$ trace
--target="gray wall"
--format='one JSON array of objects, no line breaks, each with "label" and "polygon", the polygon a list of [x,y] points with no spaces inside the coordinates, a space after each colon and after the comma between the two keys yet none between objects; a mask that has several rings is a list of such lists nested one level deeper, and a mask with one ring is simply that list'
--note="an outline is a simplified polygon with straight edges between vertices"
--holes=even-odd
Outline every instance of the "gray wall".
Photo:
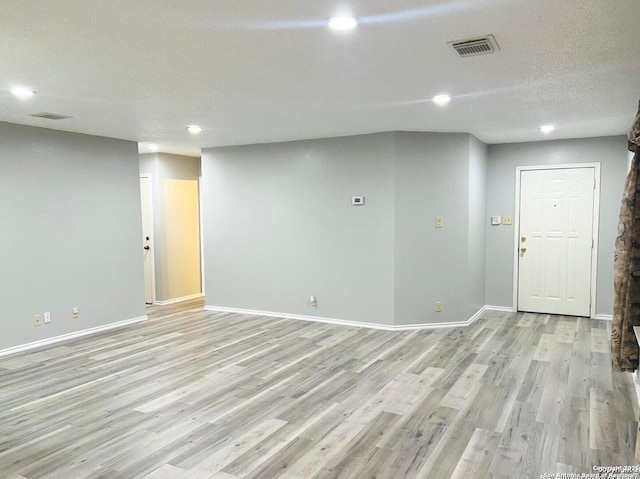
[{"label": "gray wall", "polygon": [[[470,134],[459,134],[397,132],[396,137],[395,235],[395,324],[411,324],[458,321],[465,321],[485,303],[471,306],[468,294],[468,261]],[[435,228],[435,216],[443,216],[444,227],[440,229]],[[435,301],[443,301],[443,311],[435,313]],[[484,190],[476,188],[473,195],[484,195]],[[480,161],[474,160],[474,165],[479,168]]]},{"label": "gray wall", "polygon": [[159,162],[157,153],[139,154],[139,171],[140,175],[149,175],[155,178],[158,174]]},{"label": "gray wall", "polygon": [[[612,297],[612,257],[619,205],[627,167],[624,136],[487,146],[468,134],[398,132],[297,142],[208,149],[203,152],[203,195],[207,305],[330,317],[371,323],[404,325],[467,320],[485,304],[510,307],[512,303],[513,226],[490,227],[489,215],[514,215],[515,166],[586,162],[602,162],[597,314],[611,314]],[[351,195],[366,195],[365,207],[350,207]],[[319,297],[319,309],[312,308],[306,301],[311,293]],[[435,229],[435,215],[444,217],[444,229]],[[435,313],[435,301],[443,301],[443,312]]]},{"label": "gray wall", "polygon": [[[394,193],[393,132],[331,139],[208,149],[202,151],[203,186],[202,199],[204,238],[206,303],[210,305],[326,317],[380,324],[393,324]],[[365,206],[351,206],[351,196],[366,196]],[[318,309],[311,307],[307,300],[311,294],[318,297]]]},{"label": "gray wall", "polygon": [[469,206],[467,244],[468,259],[467,284],[468,297],[466,296],[468,311],[475,312],[485,305],[486,249],[486,229],[489,219],[486,213],[488,151],[487,145],[470,135],[469,172],[469,197],[468,202]]},{"label": "gray wall", "polygon": [[[137,143],[3,123],[0,123],[0,295],[1,349],[137,317],[144,315],[143,260],[140,246],[141,224],[139,193]],[[33,314],[52,313],[52,324],[33,327]],[[80,319],[71,319],[71,309],[76,306],[80,308]]]},{"label": "gray wall", "polygon": [[[594,138],[494,145],[489,146],[487,193],[487,217],[493,215],[513,215],[515,206],[515,170],[516,166],[601,162],[601,187],[596,310],[596,314],[612,314],[613,294],[613,254],[619,210],[627,169],[626,136]],[[499,306],[511,306],[513,301],[513,226],[487,227],[486,284],[486,303]]]},{"label": "gray wall", "polygon": [[[203,194],[207,304],[212,305],[311,315],[382,324],[408,324],[465,320],[484,303],[509,306],[512,300],[513,227],[488,227],[488,216],[514,214],[515,166],[589,162],[602,163],[597,314],[610,314],[612,301],[612,257],[620,199],[628,165],[625,136],[486,146],[469,135],[401,132],[274,144],[208,149],[203,152]],[[1,349],[144,315],[137,145],[131,142],[0,123],[0,216],[3,227],[0,235]],[[140,169],[161,177],[198,178],[196,163],[182,162],[177,170],[172,168],[173,159],[153,155],[140,158]],[[32,317],[51,310],[53,323],[34,328]],[[350,197],[364,194],[366,206],[352,207]],[[434,217],[444,216],[444,229],[434,229]],[[311,293],[319,298],[317,310],[307,303]],[[80,307],[80,318],[72,321],[70,311],[75,306]],[[434,313],[434,301],[443,301],[444,312]]]},{"label": "gray wall", "polygon": [[[328,317],[372,323],[405,325],[466,320],[484,306],[484,205],[487,147],[467,134],[398,132],[308,141],[209,149],[203,151],[203,222],[205,242],[205,279],[208,305]],[[356,194],[366,196],[366,206],[352,207],[349,199]],[[319,308],[313,308],[306,302],[311,294],[318,296]],[[444,216],[444,229],[435,229],[435,216]],[[435,301],[443,301],[443,312],[435,313]]]},{"label": "gray wall", "polygon": [[[163,182],[167,180],[187,180],[198,181],[200,176],[201,160],[197,157],[190,157],[165,153],[151,153],[139,155],[139,163],[140,175],[151,175],[152,181],[153,203],[154,253],[154,262],[156,297],[156,301],[165,301],[178,298],[182,293],[176,294],[170,286],[171,265],[180,260],[175,257],[180,255],[180,251],[172,251],[168,248],[165,240],[167,235],[165,216],[165,203]],[[196,291],[189,291],[193,294],[201,292],[201,287]]]},{"label": "gray wall", "polygon": [[158,173],[162,178],[192,180],[198,180],[201,173],[201,161],[199,157],[193,157],[164,153],[157,153],[158,163]]}]

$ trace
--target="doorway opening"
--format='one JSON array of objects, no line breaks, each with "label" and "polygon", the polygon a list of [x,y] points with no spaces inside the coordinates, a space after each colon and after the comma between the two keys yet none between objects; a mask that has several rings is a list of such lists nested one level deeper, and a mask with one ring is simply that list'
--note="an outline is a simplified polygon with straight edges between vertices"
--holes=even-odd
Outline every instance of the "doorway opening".
[{"label": "doorway opening", "polygon": [[150,304],[165,305],[203,297],[202,251],[200,197],[200,157],[192,157],[159,152],[140,154],[140,183],[142,222],[142,243],[144,259],[145,303]]}]

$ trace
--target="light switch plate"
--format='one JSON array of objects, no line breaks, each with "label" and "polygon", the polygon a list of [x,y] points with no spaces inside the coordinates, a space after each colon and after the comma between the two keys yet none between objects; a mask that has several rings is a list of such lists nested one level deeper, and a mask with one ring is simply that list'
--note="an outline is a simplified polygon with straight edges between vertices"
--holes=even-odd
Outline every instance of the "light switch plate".
[{"label": "light switch plate", "polygon": [[352,199],[352,205],[358,206],[363,205],[364,205],[364,196],[353,196]]},{"label": "light switch plate", "polygon": [[44,322],[45,324],[49,324],[51,321],[51,313],[49,312],[45,312],[43,315]]},{"label": "light switch plate", "polygon": [[500,216],[492,216],[491,219],[491,225],[496,226],[496,225],[500,225],[502,222],[502,217]]},{"label": "light switch plate", "polygon": [[512,216],[502,216],[502,224],[505,225],[512,225]]},{"label": "light switch plate", "polygon": [[438,228],[443,228],[443,217],[441,216],[436,216],[435,219],[435,227]]}]

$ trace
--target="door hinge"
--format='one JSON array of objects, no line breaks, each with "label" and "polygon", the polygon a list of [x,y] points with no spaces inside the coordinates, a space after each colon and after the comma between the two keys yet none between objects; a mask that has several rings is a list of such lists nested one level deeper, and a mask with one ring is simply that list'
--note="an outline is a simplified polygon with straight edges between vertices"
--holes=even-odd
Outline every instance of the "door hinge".
[{"label": "door hinge", "polygon": [[596,179],[594,176],[593,181],[593,188],[595,191],[596,187]]},{"label": "door hinge", "polygon": [[594,239],[592,239],[592,245],[591,247],[593,250],[594,246]]}]

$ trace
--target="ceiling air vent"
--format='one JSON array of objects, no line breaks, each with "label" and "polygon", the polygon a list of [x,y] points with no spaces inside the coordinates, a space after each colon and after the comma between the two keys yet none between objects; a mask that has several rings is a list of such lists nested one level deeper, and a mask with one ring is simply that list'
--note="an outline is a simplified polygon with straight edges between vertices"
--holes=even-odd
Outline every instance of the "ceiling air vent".
[{"label": "ceiling air vent", "polygon": [[30,116],[52,120],[60,120],[65,119],[72,118],[71,116],[63,115],[53,113],[45,112],[41,112],[43,113],[38,113],[30,115]]},{"label": "ceiling air vent", "polygon": [[493,35],[488,35],[488,36],[458,41],[449,42],[448,44],[462,57],[467,57],[493,53],[499,50],[499,47]]}]

